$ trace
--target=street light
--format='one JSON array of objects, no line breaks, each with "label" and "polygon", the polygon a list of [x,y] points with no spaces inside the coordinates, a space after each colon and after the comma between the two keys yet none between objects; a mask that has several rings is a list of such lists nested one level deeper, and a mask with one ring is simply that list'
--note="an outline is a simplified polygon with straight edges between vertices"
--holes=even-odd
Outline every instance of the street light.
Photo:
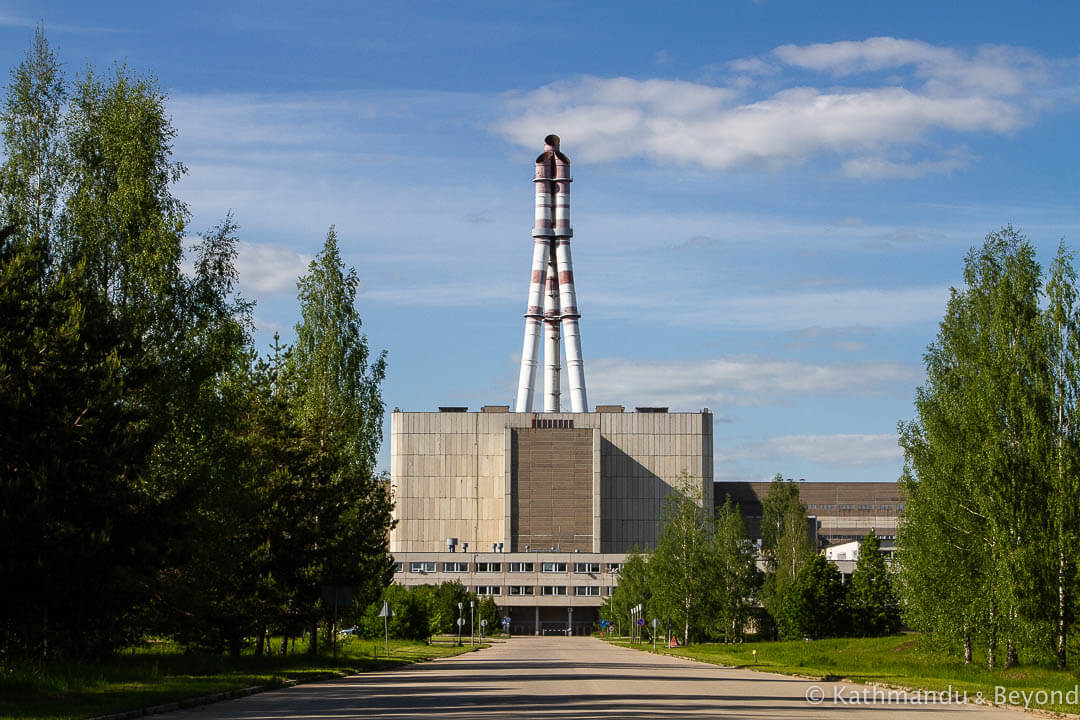
[{"label": "street light", "polygon": [[462,613],[463,607],[463,603],[458,601],[457,605],[459,612],[459,616],[457,620],[458,632],[458,644],[459,648],[462,644],[461,637],[461,630],[463,623]]},{"label": "street light", "polygon": [[474,601],[470,600],[469,604],[470,606],[470,646],[474,646]]}]

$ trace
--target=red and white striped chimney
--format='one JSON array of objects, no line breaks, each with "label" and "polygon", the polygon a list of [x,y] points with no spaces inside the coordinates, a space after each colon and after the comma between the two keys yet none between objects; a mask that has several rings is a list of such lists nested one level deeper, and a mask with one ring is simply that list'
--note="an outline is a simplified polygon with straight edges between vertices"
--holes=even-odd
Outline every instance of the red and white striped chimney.
[{"label": "red and white striped chimney", "polygon": [[537,158],[534,181],[536,198],[533,265],[525,323],[525,331],[516,407],[517,412],[532,412],[538,363],[540,326],[545,325],[544,412],[560,412],[561,336],[566,338],[567,369],[572,412],[588,412],[580,338],[570,243],[572,232],[569,213],[570,185],[570,161],[559,149],[560,139],[556,134],[545,137],[545,151]]},{"label": "red and white striped chimney", "polygon": [[540,346],[539,339],[544,316],[544,298],[546,291],[546,275],[551,256],[551,240],[553,236],[552,189],[550,180],[554,175],[554,164],[549,146],[545,146],[545,151],[536,159],[534,176],[535,198],[534,227],[532,233],[534,240],[534,250],[525,323],[525,332],[519,376],[518,392],[515,409],[519,412],[532,412],[533,401]]},{"label": "red and white striped chimney", "polygon": [[587,412],[587,400],[578,320],[580,316],[577,307],[570,243],[573,232],[570,223],[570,162],[568,157],[559,151],[556,136],[555,149],[555,175],[554,179],[555,193],[554,203],[555,215],[554,229],[562,328],[565,341],[567,372],[572,412]]}]

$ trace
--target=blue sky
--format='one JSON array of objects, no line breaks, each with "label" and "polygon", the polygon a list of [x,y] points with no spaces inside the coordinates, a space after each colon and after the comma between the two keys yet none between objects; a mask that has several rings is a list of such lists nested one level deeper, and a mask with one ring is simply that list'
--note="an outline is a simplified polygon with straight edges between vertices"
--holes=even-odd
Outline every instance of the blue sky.
[{"label": "blue sky", "polygon": [[513,403],[531,258],[532,162],[547,132],[557,132],[573,162],[574,256],[589,402],[713,409],[716,479],[763,480],[777,472],[810,480],[896,480],[903,462],[894,438],[897,420],[910,418],[924,350],[936,332],[949,286],[960,283],[963,255],[986,234],[1010,222],[1025,231],[1046,261],[1061,239],[1080,247],[1080,33],[1076,3],[549,2],[545,3],[65,3],[41,1],[0,4],[0,48],[8,68],[20,60],[39,21],[70,72],[121,61],[158,77],[180,134],[174,152],[190,171],[175,190],[190,206],[193,232],[211,227],[231,209],[241,226],[240,279],[254,300],[260,345],[277,329],[289,340],[296,320],[295,279],[335,223],[346,259],[363,281],[359,306],[372,348],[389,350],[388,409]]}]

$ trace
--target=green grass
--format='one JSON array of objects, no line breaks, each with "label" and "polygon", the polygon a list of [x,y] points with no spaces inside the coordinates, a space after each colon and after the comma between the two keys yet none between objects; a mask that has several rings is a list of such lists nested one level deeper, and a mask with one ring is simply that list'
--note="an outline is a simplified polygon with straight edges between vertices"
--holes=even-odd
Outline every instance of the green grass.
[{"label": "green grass", "polygon": [[304,648],[298,643],[297,654],[259,658],[247,653],[236,660],[221,656],[185,654],[178,648],[163,642],[120,655],[104,663],[51,663],[47,665],[20,665],[0,668],[0,718],[70,720],[138,709],[226,691],[258,686],[281,687],[288,681],[318,678],[327,673],[350,674],[392,667],[471,651],[467,639],[463,646],[392,640],[390,658],[385,657],[383,642],[351,638],[339,643],[337,660],[328,654],[312,658],[300,653]]},{"label": "green grass", "polygon": [[[1008,691],[1061,691],[1062,696],[1080,683],[1080,674],[1075,670],[1057,671],[1050,665],[1033,663],[991,673],[985,669],[985,657],[976,656],[973,664],[965,666],[956,654],[947,653],[922,636],[909,634],[882,638],[853,638],[810,641],[757,642],[734,645],[713,643],[668,649],[658,646],[657,651],[721,665],[856,683],[871,683],[921,690],[967,692],[971,701],[978,692],[993,702],[996,686],[1002,686]],[[1041,708],[1061,712],[1080,713],[1080,706],[1050,703]],[[634,647],[651,652],[651,644]]]}]

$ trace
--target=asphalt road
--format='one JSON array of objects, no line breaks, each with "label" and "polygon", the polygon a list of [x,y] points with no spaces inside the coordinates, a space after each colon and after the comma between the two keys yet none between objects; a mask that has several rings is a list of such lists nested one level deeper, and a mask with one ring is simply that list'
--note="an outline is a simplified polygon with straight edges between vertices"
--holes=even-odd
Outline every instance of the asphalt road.
[{"label": "asphalt road", "polygon": [[[1024,718],[1017,713],[970,705],[914,702],[883,698],[871,703],[873,690],[858,686],[816,682],[777,675],[721,667],[615,647],[594,638],[523,638],[516,638],[481,651],[389,671],[294,687],[169,714],[169,720],[207,720],[212,717],[235,720],[310,720],[448,718],[471,720],[565,718],[833,718],[856,720],[863,718],[954,718],[965,720]],[[865,690],[868,694],[866,703],[854,704],[852,698]],[[807,701],[808,692],[816,699],[818,689],[822,700],[818,705]]]}]

